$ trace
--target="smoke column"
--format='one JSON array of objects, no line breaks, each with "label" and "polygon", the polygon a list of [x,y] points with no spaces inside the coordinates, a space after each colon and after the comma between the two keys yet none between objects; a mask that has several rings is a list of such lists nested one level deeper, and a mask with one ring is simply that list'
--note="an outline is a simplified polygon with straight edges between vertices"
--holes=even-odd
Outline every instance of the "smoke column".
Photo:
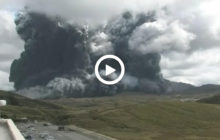
[{"label": "smoke column", "polygon": [[[111,96],[119,93],[123,91],[133,91],[149,93],[165,93],[170,92],[170,83],[162,77],[159,64],[161,57],[158,53],[148,51],[142,54],[139,50],[140,46],[136,46],[137,50],[132,42],[138,42],[139,38],[137,36],[138,29],[145,24],[155,22],[155,13],[145,13],[133,14],[130,12],[126,12],[123,14],[110,20],[105,27],[90,29],[88,25],[68,24],[62,17],[54,16],[49,16],[45,14],[31,11],[28,7],[25,10],[18,12],[15,21],[17,32],[18,34],[25,43],[24,47],[25,51],[21,53],[20,58],[14,60],[11,66],[10,81],[14,83],[14,87],[19,93],[32,98],[46,98],[50,99],[68,97],[90,97]],[[98,81],[94,75],[94,66],[97,60],[102,56],[107,54],[113,54],[121,58],[125,65],[126,73],[122,81],[115,85],[111,86],[104,85]],[[116,66],[114,61],[110,61],[107,63],[111,66]],[[148,39],[146,39],[144,44],[148,44]],[[106,79],[114,79],[111,76]]]}]

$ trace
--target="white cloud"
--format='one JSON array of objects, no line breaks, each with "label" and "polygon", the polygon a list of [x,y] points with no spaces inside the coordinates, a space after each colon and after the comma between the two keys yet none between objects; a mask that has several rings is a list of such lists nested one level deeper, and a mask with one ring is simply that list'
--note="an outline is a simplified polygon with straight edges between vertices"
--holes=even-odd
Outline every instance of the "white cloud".
[{"label": "white cloud", "polygon": [[16,33],[14,21],[14,14],[8,11],[4,10],[0,10],[0,89],[7,90],[12,90],[13,88],[13,83],[9,83],[9,76],[10,66],[13,60],[20,57],[19,56],[20,54],[23,49],[23,43]]},{"label": "white cloud", "polygon": [[196,85],[211,84],[219,84],[220,78],[219,70],[220,68],[220,48],[212,48],[208,50],[202,50],[196,51],[191,54],[181,54],[173,52],[169,54],[164,54],[163,58],[160,65],[161,65],[162,71],[164,77],[174,81],[191,83]]},{"label": "white cloud", "polygon": [[0,71],[0,90],[13,90],[13,83],[9,83],[9,74],[4,72]]},{"label": "white cloud", "polygon": [[152,10],[159,9],[164,6],[172,4],[175,0],[162,0],[164,1],[158,0],[151,1],[149,0],[117,0],[65,0],[34,0],[22,0],[25,1],[33,9],[37,11],[44,12],[50,14],[55,14],[60,15],[65,18],[73,20],[87,19],[88,21],[97,22],[103,21],[121,13],[127,10],[136,11],[134,12],[147,11]]},{"label": "white cloud", "polygon": [[[141,37],[134,40],[130,40],[134,42],[130,42],[131,48],[140,49],[138,50],[145,53],[148,52],[160,52],[162,55],[161,67],[164,77],[170,80],[189,83],[197,85],[210,84],[220,84],[220,76],[218,71],[220,67],[220,18],[219,14],[220,10],[218,6],[220,2],[217,0],[213,0],[187,1],[177,1],[175,3],[167,8],[167,11],[158,13],[158,18],[165,22],[158,22],[151,23],[143,28],[145,29],[137,29],[134,37]],[[176,30],[172,30],[172,27],[169,32],[164,32],[165,30],[170,28],[169,25],[176,22],[179,21],[175,25]],[[164,38],[166,37],[166,39],[160,39],[159,43],[155,43],[155,39],[157,40],[158,36]],[[169,45],[163,44],[165,42],[171,43]],[[153,40],[150,36],[156,36],[157,38],[153,37]]]},{"label": "white cloud", "polygon": [[201,4],[199,8],[199,9],[204,12],[200,13],[203,15],[201,16],[207,17],[207,18],[211,24],[209,27],[209,29],[211,33],[216,39],[220,39],[220,15],[218,14],[220,11],[219,7],[220,1],[218,0],[211,0],[213,1],[208,1]]},{"label": "white cloud", "polygon": [[115,0],[62,0],[1,0],[0,3],[0,10],[1,8],[8,9],[14,11],[21,9],[25,6],[28,5],[32,10],[49,14],[50,15],[59,15],[63,17],[72,21],[76,21],[85,20],[88,22],[93,23],[97,23],[104,22],[108,19],[121,13],[127,10],[130,10],[135,12],[139,12],[152,10],[159,9],[162,7],[173,4],[175,0],[162,0],[164,1],[158,0],[151,1],[149,0]]},{"label": "white cloud", "polygon": [[158,20],[158,21],[143,24],[143,25],[135,30],[132,36],[129,41],[129,46],[131,50],[135,50],[140,52],[141,53],[160,53],[172,50],[173,51],[180,51],[178,52],[186,51],[190,49],[190,42],[196,38],[195,34],[190,33],[183,28],[185,27],[178,22],[179,21],[175,21],[173,22],[168,24],[166,21],[162,20]]}]

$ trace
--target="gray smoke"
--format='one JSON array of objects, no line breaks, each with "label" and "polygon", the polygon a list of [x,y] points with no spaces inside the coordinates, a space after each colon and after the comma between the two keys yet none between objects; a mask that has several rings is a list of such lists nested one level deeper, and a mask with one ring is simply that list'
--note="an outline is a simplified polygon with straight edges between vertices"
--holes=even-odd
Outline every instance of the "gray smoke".
[{"label": "gray smoke", "polygon": [[[153,48],[158,45],[168,45],[170,43],[165,40],[166,35],[165,31],[170,31],[169,29],[161,30],[157,28],[148,27],[157,23],[154,12],[135,14],[127,12],[110,20],[106,25],[98,28],[90,29],[88,25],[68,24],[62,17],[54,16],[49,16],[42,13],[33,12],[27,8],[17,14],[15,22],[17,26],[17,32],[25,43],[25,51],[21,53],[20,59],[15,59],[11,66],[10,81],[15,83],[14,86],[20,93],[26,95],[33,93],[34,95],[28,97],[37,98],[45,98],[80,97],[112,96],[123,91],[133,91],[149,93],[165,93],[170,91],[170,83],[162,78],[159,65],[161,57]],[[105,85],[98,81],[94,74],[94,66],[97,60],[105,54],[113,54],[121,58],[125,65],[126,73],[123,79],[118,84],[110,86]],[[120,68],[115,61],[106,61],[111,66],[116,67],[117,71]],[[116,73],[104,79],[113,79],[119,75]],[[157,42],[165,41],[165,43],[158,43],[154,44],[159,36],[163,38]],[[187,47],[187,42],[183,42]],[[101,66],[101,71],[105,69]],[[28,89],[31,91],[27,94]],[[191,34],[190,38],[194,38]],[[176,41],[174,37],[173,41]]]}]

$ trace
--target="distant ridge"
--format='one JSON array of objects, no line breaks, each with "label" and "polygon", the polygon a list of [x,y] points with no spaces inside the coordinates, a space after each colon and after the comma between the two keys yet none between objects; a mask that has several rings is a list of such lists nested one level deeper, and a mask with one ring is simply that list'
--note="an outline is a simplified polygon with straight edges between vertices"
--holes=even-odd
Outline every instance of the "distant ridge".
[{"label": "distant ridge", "polygon": [[170,81],[171,85],[172,88],[174,92],[179,92],[189,90],[195,88],[196,86],[190,84],[179,82],[174,82]]},{"label": "distant ridge", "polygon": [[220,95],[220,85],[208,84],[200,86],[196,86],[189,84],[178,82],[180,83],[176,82],[172,82],[171,80],[170,84],[171,83],[172,88],[174,92],[174,93],[187,94],[201,94],[206,93],[213,94],[217,94],[219,93]]}]

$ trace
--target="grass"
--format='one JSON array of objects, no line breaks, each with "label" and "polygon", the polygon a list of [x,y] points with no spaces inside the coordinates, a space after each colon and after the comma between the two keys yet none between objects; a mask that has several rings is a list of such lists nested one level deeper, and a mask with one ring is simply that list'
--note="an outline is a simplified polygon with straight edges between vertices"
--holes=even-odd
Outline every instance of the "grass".
[{"label": "grass", "polygon": [[35,100],[30,99],[13,93],[8,92],[0,91],[0,99],[2,100],[6,100],[8,105],[0,108],[2,116],[5,118],[10,118],[15,119],[24,117],[28,117],[29,119],[48,120],[52,120],[52,121],[56,119],[56,114],[60,114],[65,113],[72,110],[69,110],[65,107],[64,106],[46,102],[45,101]]},{"label": "grass", "polygon": [[142,104],[128,106],[117,109],[94,111],[76,116],[70,117],[69,115],[68,119],[63,120],[63,123],[70,124],[75,124],[79,126],[117,138],[121,140],[174,140],[191,139],[195,139],[199,140],[203,138],[204,139],[220,139],[220,111],[217,107],[210,105],[196,103],[192,103],[172,102],[167,101],[165,102],[158,102]]},{"label": "grass", "polygon": [[15,104],[13,102],[9,105],[1,108],[2,113],[9,117],[15,117],[15,115],[21,117],[28,117],[29,119],[46,120],[59,124],[75,125],[113,137],[122,140],[220,140],[220,106],[217,105],[193,102],[181,102],[174,97],[166,96],[137,94],[135,95],[129,94],[110,97],[94,98],[72,99],[64,99],[49,101],[32,100],[24,97],[15,95],[11,93],[4,93],[0,92],[0,98],[5,97],[10,103],[13,96]]}]

